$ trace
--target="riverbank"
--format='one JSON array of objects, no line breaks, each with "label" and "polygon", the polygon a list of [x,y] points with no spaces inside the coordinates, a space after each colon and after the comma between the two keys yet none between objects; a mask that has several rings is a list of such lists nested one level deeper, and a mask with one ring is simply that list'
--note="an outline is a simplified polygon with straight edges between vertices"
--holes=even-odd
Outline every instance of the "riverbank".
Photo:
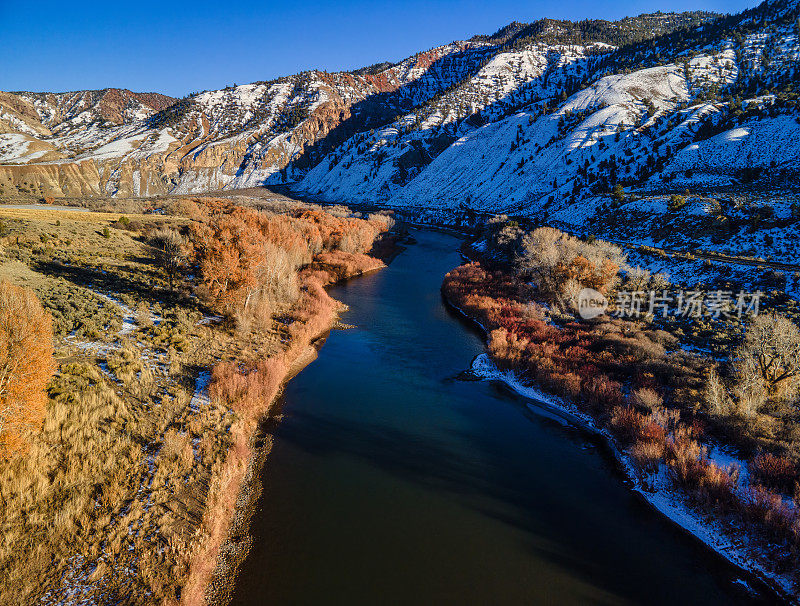
[{"label": "riverbank", "polygon": [[263,488],[260,481],[260,473],[272,449],[272,439],[263,432],[263,424],[280,422],[272,409],[285,384],[316,359],[317,353],[324,343],[326,336],[335,325],[339,315],[346,307],[329,296],[324,288],[386,267],[383,262],[365,255],[329,256],[316,259],[311,269],[302,273],[306,297],[298,303],[298,308],[314,311],[306,316],[304,326],[287,348],[274,356],[259,362],[248,378],[248,383],[244,389],[219,394],[232,408],[237,406],[237,400],[252,400],[247,413],[231,431],[235,436],[235,442],[218,474],[213,481],[217,486],[207,508],[202,525],[207,535],[191,558],[188,579],[180,602],[186,606],[221,605],[230,603],[239,567],[247,555],[250,543],[249,530],[256,503]]},{"label": "riverbank", "polygon": [[477,357],[471,369],[475,376],[483,380],[499,381],[518,394],[536,403],[531,405],[557,415],[568,423],[602,440],[617,463],[621,472],[633,491],[655,511],[669,520],[688,535],[699,541],[712,552],[738,568],[751,584],[768,591],[787,604],[798,604],[797,597],[792,594],[792,581],[770,573],[765,566],[749,557],[746,550],[738,547],[721,526],[712,522],[687,504],[678,491],[672,490],[665,484],[656,487],[644,484],[641,476],[631,458],[608,431],[598,427],[596,420],[563,400],[549,395],[533,387],[527,385],[511,372],[498,369],[487,355]]},{"label": "riverbank", "polygon": [[[523,380],[513,367],[521,365],[530,370],[530,363],[518,358],[526,348],[515,344],[498,346],[496,329],[503,330],[502,339],[514,341],[523,337],[514,335],[514,299],[507,290],[500,296],[503,287],[497,287],[492,295],[503,299],[496,313],[490,310],[493,304],[483,291],[465,307],[463,299],[464,292],[450,289],[446,280],[442,290],[445,303],[481,330],[491,351],[498,352],[502,368],[497,367],[488,354],[479,355],[473,363],[473,372],[477,378],[501,381],[515,391],[585,431],[602,438],[635,491],[651,507],[742,571],[752,584],[773,593],[786,603],[797,603],[794,568],[776,572],[776,554],[788,552],[786,546],[765,539],[765,527],[759,526],[752,531],[745,522],[754,522],[753,518],[741,520],[742,510],[752,517],[751,509],[739,509],[725,503],[725,513],[709,516],[709,512],[723,506],[721,499],[743,499],[743,508],[752,507],[753,491],[746,481],[740,491],[722,479],[716,501],[709,502],[707,493],[699,500],[696,486],[679,487],[676,481],[675,462],[657,462],[652,458],[645,462],[632,454],[632,441],[623,442],[620,436],[632,429],[617,421],[621,408],[605,409],[596,405],[585,407],[586,389],[583,385],[569,385],[569,377],[559,378],[559,374],[546,374],[546,388],[540,389],[530,377]],[[720,474],[727,479],[724,470],[732,463],[742,463],[720,449],[718,445],[705,439],[698,455],[702,469],[697,473]],[[680,453],[681,443],[688,439],[675,418],[663,433],[668,445]],[[652,425],[644,425],[634,431],[661,433]],[[553,369],[553,358],[543,357],[538,362]],[[467,281],[475,285],[482,278],[471,275]],[[616,394],[605,385],[603,390],[615,400]],[[583,408],[575,403],[577,396],[585,399]],[[648,435],[646,444],[653,444]],[[565,390],[573,396],[564,395]]]},{"label": "riverbank", "polygon": [[326,285],[381,268],[384,262],[365,255],[391,222],[383,216],[366,221],[340,209],[337,217],[300,204],[253,210],[225,200],[178,200],[158,216],[34,209],[1,209],[0,277],[34,292],[52,318],[57,371],[48,387],[48,402],[43,425],[25,433],[26,449],[17,456],[0,459],[0,578],[0,604],[64,604],[78,596],[87,603],[175,604],[193,598],[202,602],[227,538],[239,536],[239,489],[257,474],[258,423],[283,383],[309,362],[318,339],[334,325],[340,306],[325,293]]},{"label": "riverbank", "polygon": [[320,357],[287,385],[281,398],[281,422],[274,427],[274,445],[261,477],[265,488],[251,527],[253,542],[237,580],[234,602],[238,605],[341,603],[370,606],[390,596],[395,603],[530,604],[645,603],[656,605],[710,603],[753,605],[740,586],[735,568],[710,555],[649,510],[620,481],[612,459],[567,423],[530,412],[520,399],[491,383],[460,380],[473,358],[484,351],[483,340],[441,302],[441,277],[460,262],[459,239],[436,230],[413,230],[415,242],[384,271],[331,289],[330,295],[351,307],[342,320],[353,328],[332,332]]}]

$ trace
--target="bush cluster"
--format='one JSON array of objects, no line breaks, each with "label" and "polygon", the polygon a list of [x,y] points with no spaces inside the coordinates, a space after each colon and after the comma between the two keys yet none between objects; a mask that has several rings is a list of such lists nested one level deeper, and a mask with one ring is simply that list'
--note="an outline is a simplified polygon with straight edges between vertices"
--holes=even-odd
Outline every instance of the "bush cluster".
[{"label": "bush cluster", "polygon": [[275,215],[236,205],[227,200],[202,199],[184,202],[185,212],[195,220],[191,232],[192,253],[201,277],[199,292],[219,312],[236,319],[241,326],[253,322],[267,324],[274,314],[289,307],[300,297],[301,290],[297,273],[320,255],[327,255],[328,263],[357,267],[365,266],[364,254],[370,251],[377,237],[391,227],[393,220],[385,215],[375,215],[367,219],[345,216],[300,207],[287,214]]},{"label": "bush cluster", "polygon": [[565,398],[598,419],[628,451],[642,472],[652,472],[664,465],[675,484],[681,487],[696,505],[736,519],[772,542],[788,547],[792,559],[800,552],[800,511],[784,495],[793,491],[799,474],[791,461],[770,455],[759,456],[751,463],[752,483],[740,485],[737,467],[725,468],[713,462],[701,442],[705,425],[693,412],[702,388],[705,365],[700,358],[673,351],[675,339],[662,331],[646,329],[636,322],[616,319],[558,325],[546,321],[546,311],[533,301],[533,290],[508,272],[489,271],[475,262],[449,272],[442,285],[445,298],[482,324],[488,335],[490,353],[500,368],[513,370],[525,380]]}]

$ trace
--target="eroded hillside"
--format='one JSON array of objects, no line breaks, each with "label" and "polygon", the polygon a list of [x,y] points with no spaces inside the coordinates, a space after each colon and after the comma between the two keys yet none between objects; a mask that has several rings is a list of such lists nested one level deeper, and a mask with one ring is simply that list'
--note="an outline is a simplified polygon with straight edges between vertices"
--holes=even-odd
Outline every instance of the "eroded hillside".
[{"label": "eroded hillside", "polygon": [[796,1],[778,0],[733,16],[694,13],[644,15],[615,22],[542,20],[531,24],[512,23],[499,31],[416,54],[397,64],[380,64],[351,72],[312,71],[278,79],[194,94],[179,100],[115,90],[60,94],[0,93],[0,193],[39,196],[144,196],[287,184],[297,193],[329,201],[368,202],[394,206],[503,212],[532,216],[559,211],[620,185],[662,191],[791,180],[797,173],[800,156],[795,87],[799,52]]}]

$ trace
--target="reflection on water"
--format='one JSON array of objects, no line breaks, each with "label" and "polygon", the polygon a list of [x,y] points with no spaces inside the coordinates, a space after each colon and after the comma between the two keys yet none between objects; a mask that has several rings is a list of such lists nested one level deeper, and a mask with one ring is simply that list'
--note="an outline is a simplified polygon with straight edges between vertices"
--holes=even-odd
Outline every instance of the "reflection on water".
[{"label": "reflection on water", "polygon": [[387,269],[337,287],[332,294],[352,307],[343,319],[357,328],[333,332],[317,360],[288,385],[283,402],[284,421],[275,429],[275,446],[264,471],[264,492],[253,524],[254,544],[238,583],[234,604],[705,604],[750,602],[732,571],[643,505],[628,491],[601,448],[575,429],[529,408],[526,402],[496,384],[459,380],[459,375],[483,349],[482,339],[442,305],[439,288],[443,275],[459,263],[456,237],[422,230],[414,234],[418,240]]}]

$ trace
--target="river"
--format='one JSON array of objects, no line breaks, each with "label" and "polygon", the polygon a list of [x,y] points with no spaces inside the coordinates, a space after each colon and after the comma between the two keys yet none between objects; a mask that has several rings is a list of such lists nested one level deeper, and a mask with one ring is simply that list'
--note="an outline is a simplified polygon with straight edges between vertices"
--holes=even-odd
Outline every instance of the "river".
[{"label": "river", "polygon": [[417,240],[386,269],[333,288],[331,294],[351,307],[342,319],[356,328],[333,331],[316,360],[287,385],[282,404],[283,419],[275,429],[275,443],[263,471],[264,489],[252,527],[254,544],[242,568],[233,603],[250,605],[385,604],[754,604],[734,570],[645,505],[625,484],[611,457],[597,441],[495,383],[463,380],[461,374],[484,348],[483,338],[443,305],[439,290],[444,273],[461,263],[456,236],[423,229],[412,233]]}]

